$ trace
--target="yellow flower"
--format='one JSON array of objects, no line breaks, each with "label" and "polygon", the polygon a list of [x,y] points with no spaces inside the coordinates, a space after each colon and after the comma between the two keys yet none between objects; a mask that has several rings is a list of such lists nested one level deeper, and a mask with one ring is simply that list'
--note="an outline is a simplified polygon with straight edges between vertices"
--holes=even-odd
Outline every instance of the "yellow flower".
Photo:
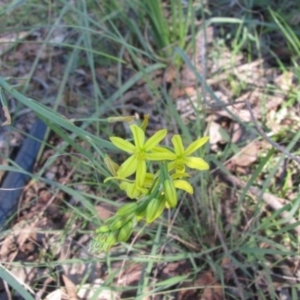
[{"label": "yellow flower", "polygon": [[129,180],[125,178],[118,177],[118,171],[120,167],[120,166],[113,161],[107,154],[104,159],[104,162],[107,168],[113,176],[112,176],[105,178],[104,183],[111,180],[115,179],[121,181],[119,184],[120,189],[125,191],[128,197],[132,199],[138,199],[141,195],[145,195],[148,193],[149,187],[151,187],[154,180],[154,175],[150,173],[146,173],[145,178],[143,185],[144,186],[137,186],[136,182],[132,180]]},{"label": "yellow flower", "polygon": [[185,191],[186,192],[190,194],[193,194],[194,191],[193,188],[190,183],[185,180],[184,180],[181,178],[188,177],[189,177],[189,174],[185,173],[175,173],[171,175],[171,177],[173,181],[174,186],[176,189],[180,189]]},{"label": "yellow flower", "polygon": [[130,154],[132,154],[120,167],[117,173],[119,177],[124,178],[128,177],[136,172],[136,180],[137,186],[142,187],[145,179],[146,173],[146,160],[155,161],[171,159],[169,153],[156,153],[153,149],[163,140],[167,133],[167,129],[160,130],[151,137],[146,141],[144,132],[141,128],[136,125],[131,125],[130,128],[133,135],[134,144],[124,139],[117,137],[110,137],[111,142],[117,147]]},{"label": "yellow flower", "polygon": [[125,191],[127,195],[130,199],[137,199],[142,195],[146,195],[148,191],[148,189],[140,186],[137,186],[136,182],[122,181],[119,185],[120,189]]},{"label": "yellow flower", "polygon": [[155,150],[158,153],[168,153],[170,158],[172,157],[172,161],[168,165],[168,170],[170,171],[174,169],[176,173],[185,173],[185,166],[193,169],[204,170],[208,170],[209,166],[207,162],[200,157],[190,156],[193,153],[207,142],[209,138],[207,137],[203,137],[192,142],[185,150],[180,135],[174,135],[172,139],[172,143],[174,147],[174,152],[162,147],[156,147]]}]

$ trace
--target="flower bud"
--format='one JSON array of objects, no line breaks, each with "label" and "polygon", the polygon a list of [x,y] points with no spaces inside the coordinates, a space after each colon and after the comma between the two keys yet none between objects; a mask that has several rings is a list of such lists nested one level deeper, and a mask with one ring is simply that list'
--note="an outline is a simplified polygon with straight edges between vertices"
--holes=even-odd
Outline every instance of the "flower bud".
[{"label": "flower bud", "polygon": [[128,240],[132,233],[133,229],[133,222],[130,220],[120,228],[117,238],[118,242],[126,242]]},{"label": "flower bud", "polygon": [[116,215],[121,216],[127,216],[131,214],[136,212],[138,208],[138,204],[135,202],[133,203],[128,203],[119,208],[117,212],[116,211]]},{"label": "flower bud", "polygon": [[110,232],[107,236],[104,244],[102,245],[108,249],[112,246],[116,244],[118,241],[117,242],[117,237],[115,233],[116,232]]},{"label": "flower bud", "polygon": [[100,233],[106,233],[110,231],[111,231],[111,230],[110,226],[117,220],[119,219],[114,216],[112,217],[108,218],[110,219],[105,220],[104,224],[96,230],[96,233],[102,234]]},{"label": "flower bud", "polygon": [[151,223],[161,215],[165,207],[165,200],[163,199],[152,198],[147,206],[146,211],[146,221],[147,223]]},{"label": "flower bud", "polygon": [[113,231],[117,230],[123,226],[126,221],[127,221],[125,217],[116,217],[115,221],[112,222],[109,226],[110,230]]},{"label": "flower bud", "polygon": [[141,129],[144,131],[145,131],[149,121],[149,114],[145,114],[144,117],[144,119],[141,125]]},{"label": "flower bud", "polygon": [[135,117],[133,116],[118,116],[116,117],[108,117],[107,120],[109,123],[122,122],[126,122],[130,123],[133,122],[133,121]]},{"label": "flower bud", "polygon": [[165,180],[163,185],[164,189],[164,192],[165,198],[167,202],[169,207],[172,208],[176,206],[178,201],[176,190],[173,181],[170,179],[166,179],[168,180]]},{"label": "flower bud", "polygon": [[104,162],[107,168],[111,174],[115,177],[117,176],[117,170],[119,169],[119,165],[114,162],[110,157],[109,155],[105,155]]}]

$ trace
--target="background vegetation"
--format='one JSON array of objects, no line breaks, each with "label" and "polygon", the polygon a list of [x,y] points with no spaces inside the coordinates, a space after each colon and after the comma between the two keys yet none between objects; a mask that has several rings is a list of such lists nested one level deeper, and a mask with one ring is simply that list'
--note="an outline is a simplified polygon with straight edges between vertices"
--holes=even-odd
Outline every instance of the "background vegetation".
[{"label": "background vegetation", "polygon": [[[0,275],[5,280],[1,292],[14,298],[69,299],[79,297],[86,299],[281,299],[299,299],[299,202],[299,170],[300,104],[299,100],[300,4],[296,1],[235,1],[221,0],[203,1],[157,0],[29,1],[1,1],[0,14],[1,100],[3,112],[10,112],[11,124],[0,128],[0,176],[13,169],[18,170],[13,161],[16,152],[37,115],[45,122],[49,129],[29,184],[25,188],[18,210],[8,227],[1,232],[1,264]],[[186,145],[196,138],[208,135],[211,142],[199,152],[210,163],[210,171],[195,174],[192,184],[195,190],[193,197],[181,193],[178,208],[167,212],[151,226],[141,225],[136,228],[129,243],[119,244],[107,253],[92,251],[91,244],[96,228],[128,200],[113,182],[102,183],[108,173],[103,162],[104,153],[115,153],[115,149],[107,140],[110,135],[128,137],[129,129],[127,123],[109,123],[102,121],[111,116],[132,115],[141,120],[150,113],[149,134],[166,127],[170,135],[182,133]],[[4,113],[1,120],[8,121]]]}]

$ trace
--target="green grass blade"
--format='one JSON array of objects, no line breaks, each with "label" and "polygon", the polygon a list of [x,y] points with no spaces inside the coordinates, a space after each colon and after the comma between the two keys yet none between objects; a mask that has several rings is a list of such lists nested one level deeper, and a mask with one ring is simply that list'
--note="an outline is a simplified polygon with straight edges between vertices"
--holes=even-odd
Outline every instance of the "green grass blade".
[{"label": "green grass blade", "polygon": [[35,299],[15,277],[6,269],[1,265],[0,266],[0,278],[1,278],[8,283],[9,286],[11,287],[21,295],[25,300],[33,300]]}]

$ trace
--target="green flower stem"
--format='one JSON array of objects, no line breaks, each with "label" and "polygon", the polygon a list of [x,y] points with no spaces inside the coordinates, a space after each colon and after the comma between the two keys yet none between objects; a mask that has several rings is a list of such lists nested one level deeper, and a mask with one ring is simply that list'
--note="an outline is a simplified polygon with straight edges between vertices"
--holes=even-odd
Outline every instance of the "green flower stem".
[{"label": "green flower stem", "polygon": [[160,176],[162,183],[166,180],[170,179],[170,174],[169,176],[168,168],[166,163],[161,163],[160,165],[160,169],[162,173],[162,176]]}]

